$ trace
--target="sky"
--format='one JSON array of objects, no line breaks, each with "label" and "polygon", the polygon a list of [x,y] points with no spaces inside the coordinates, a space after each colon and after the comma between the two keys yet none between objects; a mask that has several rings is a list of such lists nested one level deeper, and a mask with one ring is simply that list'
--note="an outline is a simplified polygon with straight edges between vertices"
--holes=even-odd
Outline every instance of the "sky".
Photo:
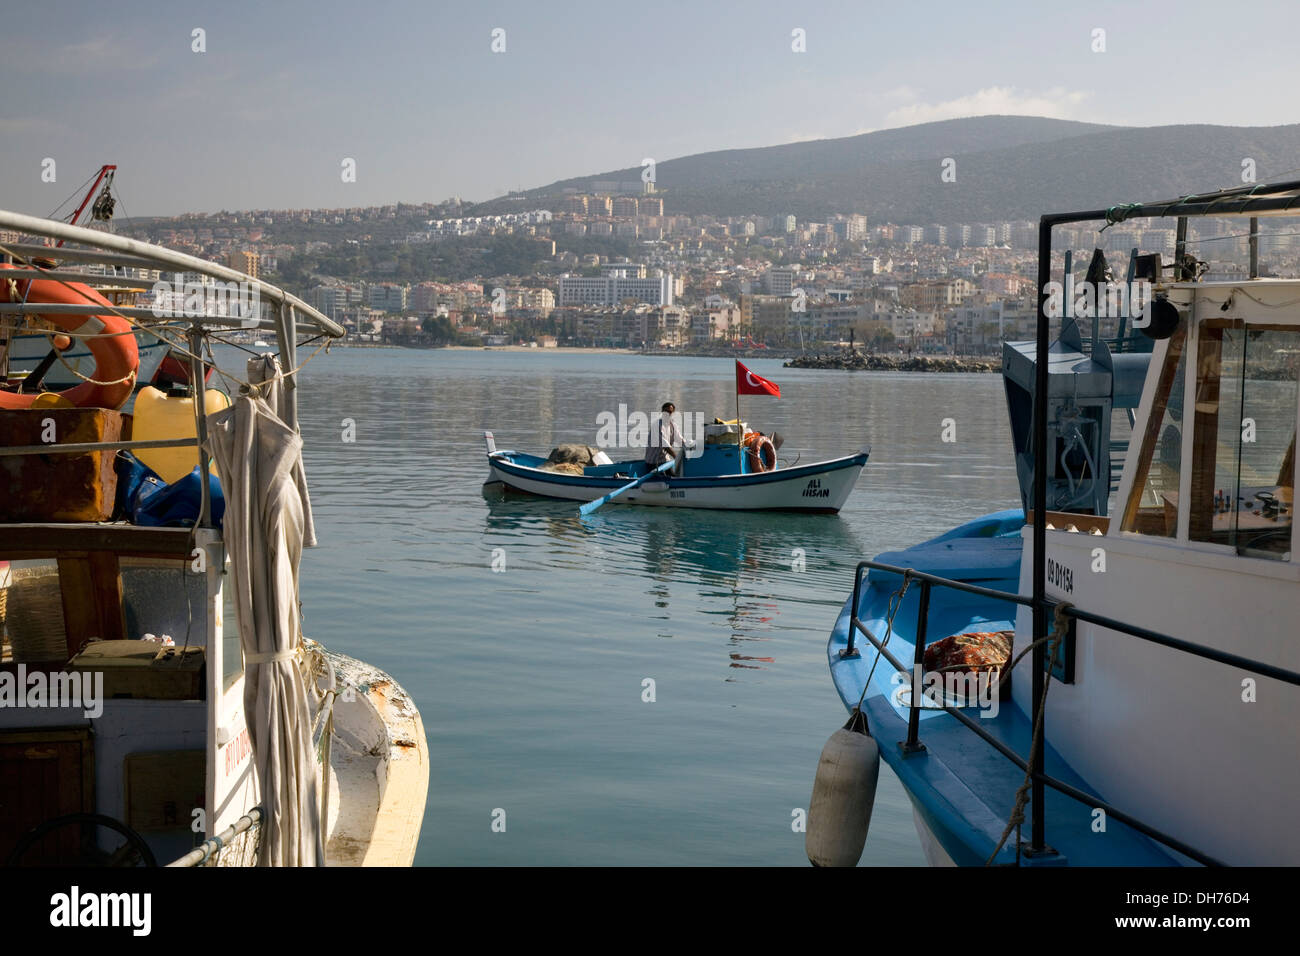
[{"label": "sky", "polygon": [[[0,208],[47,216],[103,163],[116,163],[120,217],[243,209],[358,206],[493,197],[514,189],[708,151],[842,136],[963,116],[1014,113],[1132,126],[1200,123],[1259,127],[1300,122],[1294,38],[1285,27],[1292,5],[1264,0],[1235,8],[1249,13],[1230,20],[1222,3],[995,2],[668,2],[383,2],[61,2],[26,3],[1,34]],[[356,180],[344,182],[344,160],[354,160]]]}]

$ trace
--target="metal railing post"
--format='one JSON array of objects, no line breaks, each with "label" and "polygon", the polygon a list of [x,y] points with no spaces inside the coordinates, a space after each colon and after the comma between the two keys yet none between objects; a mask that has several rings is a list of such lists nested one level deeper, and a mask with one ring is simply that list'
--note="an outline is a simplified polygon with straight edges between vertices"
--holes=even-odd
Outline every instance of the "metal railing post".
[{"label": "metal railing post", "polygon": [[211,512],[211,494],[209,484],[209,456],[206,448],[207,440],[206,411],[206,371],[202,357],[203,334],[201,327],[197,321],[189,331],[188,335],[191,393],[194,408],[198,454],[200,494],[200,509],[195,525],[199,527],[212,527]]},{"label": "metal railing post", "polygon": [[[1046,586],[1045,548],[1046,540],[1048,443],[1047,409],[1050,321],[1047,308],[1052,246],[1053,217],[1044,216],[1040,220],[1039,230],[1038,293],[1039,298],[1036,335],[1035,380],[1031,441],[1034,457],[1033,485],[1031,501],[1033,512],[1032,545],[1033,555],[1032,594],[1033,638],[1036,643],[1032,656],[1033,707],[1034,727],[1038,726],[1042,697],[1044,661],[1042,640],[1046,635],[1045,602]],[[1030,758],[1033,777],[1031,798],[1032,836],[1031,852],[1041,852],[1045,846],[1045,815],[1043,811],[1042,754],[1040,733],[1038,747],[1033,747]]]},{"label": "metal railing post", "polygon": [[860,563],[856,568],[851,601],[850,618],[847,637],[846,648],[839,653],[841,659],[854,657],[857,653],[855,646],[856,635],[858,628],[858,610],[861,588],[862,573],[866,564]]},{"label": "metal railing post", "polygon": [[908,722],[908,735],[903,747],[904,754],[909,754],[924,751],[926,747],[919,740],[919,722],[921,710],[921,676],[924,671],[924,658],[928,620],[928,608],[932,583],[922,579],[914,652],[913,671],[911,676],[912,686]]}]

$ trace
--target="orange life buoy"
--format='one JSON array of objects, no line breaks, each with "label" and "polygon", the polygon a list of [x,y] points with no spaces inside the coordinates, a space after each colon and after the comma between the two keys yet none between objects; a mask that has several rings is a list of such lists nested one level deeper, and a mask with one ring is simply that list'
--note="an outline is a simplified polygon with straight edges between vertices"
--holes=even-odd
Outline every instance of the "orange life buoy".
[{"label": "orange life buoy", "polygon": [[750,472],[764,472],[774,470],[777,462],[775,446],[769,438],[758,432],[753,432],[746,435],[744,443],[746,447],[746,462]]},{"label": "orange life buoy", "polygon": [[[95,369],[90,381],[82,382],[59,393],[75,406],[120,409],[132,394],[139,365],[138,349],[132,327],[127,320],[111,313],[112,303],[83,283],[41,279],[0,279],[0,301],[51,304],[95,304],[107,307],[105,314],[91,316],[54,314],[43,317],[65,332],[86,336],[88,347],[95,360]],[[23,394],[0,390],[0,409],[29,409],[38,398],[38,394]],[[11,269],[16,266],[0,263],[0,268]]]}]

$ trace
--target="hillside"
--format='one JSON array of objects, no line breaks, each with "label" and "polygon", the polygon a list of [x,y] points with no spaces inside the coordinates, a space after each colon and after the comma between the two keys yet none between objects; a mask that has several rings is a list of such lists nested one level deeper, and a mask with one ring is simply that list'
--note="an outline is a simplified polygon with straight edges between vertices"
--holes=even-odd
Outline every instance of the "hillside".
[{"label": "hillside", "polygon": [[[833,212],[867,212],[873,220],[906,223],[952,222],[1033,218],[1044,212],[1112,205],[1123,201],[1147,200],[1240,184],[1242,159],[1255,159],[1258,181],[1265,182],[1300,166],[1300,126],[1234,127],[1200,125],[1124,128],[1033,117],[991,116],[938,122],[835,139],[700,154],[658,163],[656,186],[668,213],[757,214],[821,218]],[[525,192],[523,201],[499,199],[475,206],[475,213],[507,211],[551,203],[571,191],[590,191],[596,182],[639,182],[641,170],[637,167],[577,177]],[[949,156],[956,161],[956,182],[941,182],[941,161]]]}]

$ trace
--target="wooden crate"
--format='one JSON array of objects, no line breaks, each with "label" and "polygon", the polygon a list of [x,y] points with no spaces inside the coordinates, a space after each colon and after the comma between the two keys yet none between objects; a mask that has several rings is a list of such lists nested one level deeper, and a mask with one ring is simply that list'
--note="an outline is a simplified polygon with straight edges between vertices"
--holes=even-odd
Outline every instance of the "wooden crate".
[{"label": "wooden crate", "polygon": [[99,672],[103,674],[103,695],[106,699],[117,698],[186,700],[203,698],[205,653],[203,647],[164,647],[151,641],[129,640],[92,642],[67,665],[73,672]]},{"label": "wooden crate", "polygon": [[[79,454],[37,454],[0,457],[0,483],[7,491],[0,499],[0,522],[105,521],[112,515],[116,493],[115,452],[102,451]],[[7,446],[24,446],[123,441],[123,416],[115,410],[91,408],[0,409],[0,435]]]}]

